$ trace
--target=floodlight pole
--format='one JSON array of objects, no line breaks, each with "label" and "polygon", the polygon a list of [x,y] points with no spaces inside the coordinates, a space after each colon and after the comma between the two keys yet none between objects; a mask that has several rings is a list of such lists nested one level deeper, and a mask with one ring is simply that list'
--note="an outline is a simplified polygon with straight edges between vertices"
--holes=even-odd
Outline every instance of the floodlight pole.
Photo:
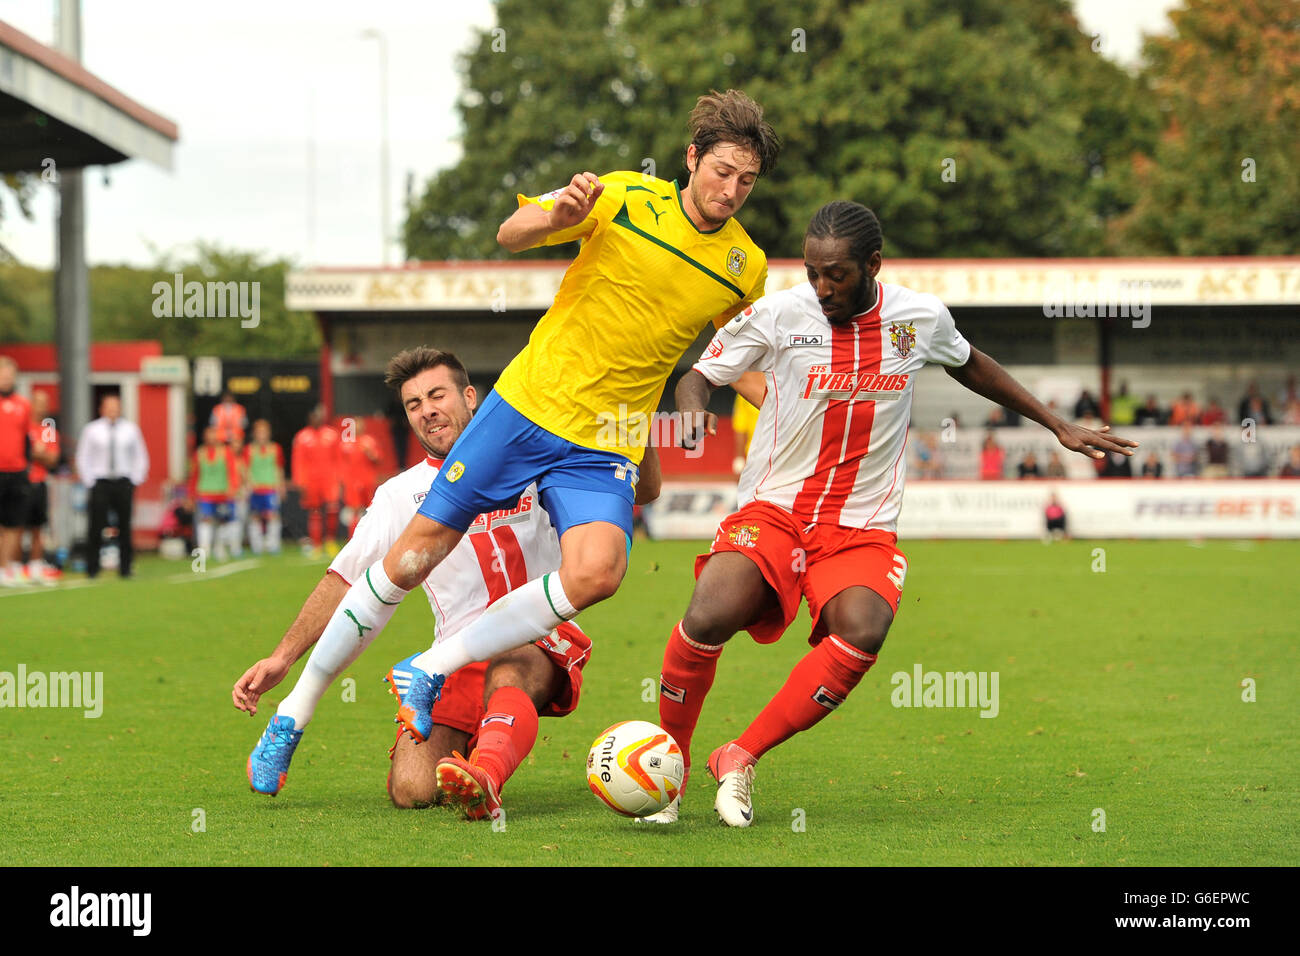
[{"label": "floodlight pole", "polygon": [[[58,246],[55,287],[56,337],[58,356],[60,429],[73,442],[90,419],[89,304],[86,261],[83,169],[56,168],[59,195]],[[72,60],[81,62],[81,29],[80,0],[59,0],[55,33],[58,49]]]}]

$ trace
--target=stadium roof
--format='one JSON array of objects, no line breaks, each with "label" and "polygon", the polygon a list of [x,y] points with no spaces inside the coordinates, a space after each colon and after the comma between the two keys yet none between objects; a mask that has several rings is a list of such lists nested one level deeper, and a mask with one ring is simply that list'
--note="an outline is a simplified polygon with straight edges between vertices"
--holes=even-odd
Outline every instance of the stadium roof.
[{"label": "stadium roof", "polygon": [[133,100],[86,70],[75,61],[0,20],[0,172],[42,171],[51,158],[57,167],[75,168],[116,163],[131,158],[143,158],[169,170],[172,166],[172,148],[179,135],[177,125]]},{"label": "stadium roof", "polygon": [[[951,307],[1010,306],[1042,307],[1055,301],[1080,302],[1093,295],[1099,303],[1109,296],[1143,297],[1153,305],[1300,305],[1300,256],[1286,257],[1027,259],[885,259],[880,279],[937,295]],[[427,262],[395,267],[303,269],[288,274],[285,303],[292,309],[321,312],[518,310],[549,308],[569,261],[497,261]],[[802,260],[770,260],[768,291],[791,288],[806,281]]]}]

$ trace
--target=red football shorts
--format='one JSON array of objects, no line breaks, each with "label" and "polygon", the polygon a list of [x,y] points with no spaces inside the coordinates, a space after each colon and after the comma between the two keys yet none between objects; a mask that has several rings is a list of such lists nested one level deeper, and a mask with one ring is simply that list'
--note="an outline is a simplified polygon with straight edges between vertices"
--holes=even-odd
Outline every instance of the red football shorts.
[{"label": "red football shorts", "polygon": [[374,496],[377,486],[370,484],[345,484],[343,490],[343,506],[352,509],[357,509],[368,507]]},{"label": "red football shorts", "polygon": [[808,641],[815,646],[829,631],[820,619],[823,608],[834,596],[853,586],[865,586],[885,599],[897,615],[908,562],[896,546],[896,534],[880,530],[864,530],[824,524],[805,527],[784,508],[756,500],[722,521],[708,554],[697,556],[695,571],[697,579],[711,555],[726,551],[740,552],[753,560],[779,599],[779,611],[770,612],[747,629],[757,643],[777,642],[796,616],[802,596],[806,598],[814,625]]},{"label": "red football shorts", "polygon": [[328,482],[314,481],[302,487],[301,492],[300,505],[304,510],[311,511],[323,506],[333,509],[338,509],[340,494],[337,482]]},{"label": "red football shorts", "polygon": [[[563,717],[575,710],[578,704],[582,683],[582,670],[589,657],[591,641],[575,622],[565,622],[555,629],[552,634],[535,642],[567,676],[567,682],[552,701],[539,712],[539,716]],[[445,681],[440,699],[434,704],[431,712],[434,723],[454,728],[475,737],[485,710],[484,692],[486,672],[489,662],[474,662],[454,672]]]}]

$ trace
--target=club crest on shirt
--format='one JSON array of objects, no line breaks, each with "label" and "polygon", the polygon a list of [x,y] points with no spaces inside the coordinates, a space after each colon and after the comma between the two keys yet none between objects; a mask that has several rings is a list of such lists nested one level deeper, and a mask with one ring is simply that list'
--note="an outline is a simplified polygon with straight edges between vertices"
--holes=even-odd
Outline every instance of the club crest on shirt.
[{"label": "club crest on shirt", "polygon": [[739,525],[728,530],[728,538],[733,546],[751,548],[756,546],[761,528],[757,525]]},{"label": "club crest on shirt", "polygon": [[462,462],[456,460],[448,470],[447,477],[447,482],[455,482],[463,475],[465,468]]},{"label": "club crest on shirt", "polygon": [[735,277],[740,277],[744,271],[747,261],[746,253],[738,247],[733,246],[728,253],[726,263],[726,271]]},{"label": "club crest on shirt", "polygon": [[895,322],[890,324],[890,340],[893,351],[896,356],[904,359],[909,357],[916,344],[916,329],[912,324],[903,322]]}]

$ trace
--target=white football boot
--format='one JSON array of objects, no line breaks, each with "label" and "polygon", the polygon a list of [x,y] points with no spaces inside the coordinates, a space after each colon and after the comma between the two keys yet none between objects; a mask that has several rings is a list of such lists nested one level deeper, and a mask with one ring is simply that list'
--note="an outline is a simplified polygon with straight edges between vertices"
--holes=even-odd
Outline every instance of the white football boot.
[{"label": "white football boot", "polygon": [[643,817],[635,817],[633,822],[652,824],[672,824],[678,822],[681,799],[680,791],[663,810]]},{"label": "white football boot", "polygon": [[709,772],[719,783],[715,804],[715,810],[723,823],[734,827],[747,827],[752,824],[754,814],[751,796],[754,776],[754,758],[732,741],[710,754],[707,764]]}]

